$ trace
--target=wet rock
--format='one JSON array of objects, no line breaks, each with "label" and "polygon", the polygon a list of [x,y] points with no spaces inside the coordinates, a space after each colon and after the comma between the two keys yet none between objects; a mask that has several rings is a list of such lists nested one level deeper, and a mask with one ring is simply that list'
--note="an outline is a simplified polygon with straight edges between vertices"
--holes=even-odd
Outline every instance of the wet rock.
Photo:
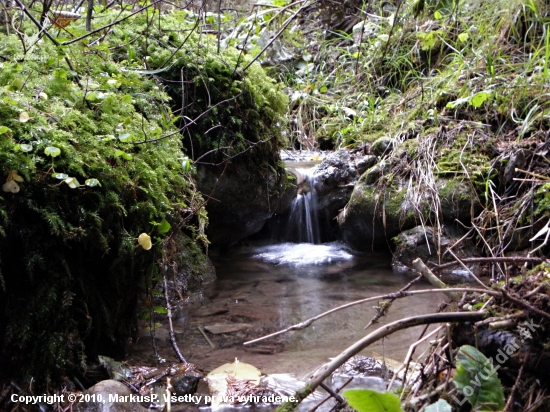
[{"label": "wet rock", "polygon": [[[130,396],[134,395],[130,389],[119,381],[110,380],[100,382],[83,392],[83,395],[90,395],[92,399],[101,400],[94,402],[78,402],[74,404],[72,410],[76,412],[147,412],[148,408],[144,407],[137,401],[133,402],[129,401]],[[124,401],[113,401],[116,399],[121,399]]]},{"label": "wet rock", "polygon": [[[166,268],[166,274],[168,290],[168,295],[171,302],[181,299],[186,292],[199,289],[203,285],[216,279],[215,269],[209,257],[206,255],[204,246],[193,240],[181,231],[173,230],[171,238],[172,242],[166,243],[164,248],[167,259],[174,263]],[[161,281],[157,286],[157,290],[162,293],[154,296],[155,304],[165,306],[164,285]]]},{"label": "wet rock", "polygon": [[[430,227],[417,226],[401,233],[394,238],[395,248],[392,261],[392,269],[397,273],[418,275],[412,271],[412,261],[420,257],[424,263],[430,262],[438,264],[454,261],[452,255],[444,253],[447,248],[456,244],[453,248],[453,252],[460,258],[465,258],[474,257],[476,253],[476,249],[474,243],[469,239],[463,239],[463,232],[452,226],[448,225],[444,225],[439,236],[436,228]],[[466,282],[473,281],[471,275],[461,266],[451,267],[438,273],[446,283]],[[479,265],[475,264],[471,264],[467,266],[476,276],[479,275]]]},{"label": "wet rock", "polygon": [[204,329],[213,334],[218,334],[231,333],[250,328],[252,325],[244,323],[218,323],[215,324],[204,326]]},{"label": "wet rock", "polygon": [[198,385],[203,376],[202,374],[196,371],[189,371],[182,374],[178,374],[171,377],[172,392],[175,396],[179,396],[190,395],[196,393]]},{"label": "wet rock", "polygon": [[376,156],[383,156],[389,154],[393,150],[395,143],[394,139],[387,137],[381,137],[374,141],[371,147],[371,152]]},{"label": "wet rock", "polygon": [[376,156],[372,155],[365,155],[355,160],[355,168],[358,174],[361,175],[376,164]]},{"label": "wet rock", "polygon": [[372,167],[366,172],[365,176],[365,180],[367,184],[373,184],[377,183],[381,176],[390,172],[390,166],[389,162],[381,161],[381,162]]},{"label": "wet rock", "polygon": [[356,169],[356,165],[353,158],[347,150],[341,150],[327,156],[320,165],[317,166],[313,172],[313,180],[315,183],[315,189],[317,193],[319,217],[321,227],[325,229],[321,237],[326,240],[334,240],[334,234],[332,237],[328,234],[337,232],[337,226],[334,219],[338,214],[341,209],[345,206],[349,199],[353,190],[353,185],[360,176]]},{"label": "wet rock", "polygon": [[[428,190],[423,194],[416,206],[407,195],[408,182],[396,180],[383,187],[370,183],[368,171],[359,180],[355,186],[349,202],[344,209],[338,216],[338,223],[344,241],[357,250],[387,249],[390,244],[390,239],[404,230],[412,228],[421,223],[417,213],[421,213],[425,222],[434,218],[432,209],[433,199]],[[476,196],[467,184],[455,180],[437,179],[436,186],[441,205],[441,216],[445,222],[453,222],[457,219],[461,221],[468,222],[480,206]]]},{"label": "wet rock", "polygon": [[198,167],[197,186],[207,200],[207,209],[209,220],[207,235],[212,245],[224,247],[260,231],[267,220],[278,210],[283,210],[289,207],[285,202],[291,201],[291,196],[285,196],[285,192],[292,190],[292,185],[288,182],[286,173],[283,169],[265,162],[252,165],[247,163],[235,164],[230,163],[223,167],[202,166]]},{"label": "wet rock", "polygon": [[[344,364],[334,372],[330,379],[331,383],[330,385],[334,390],[345,385],[346,389],[354,389],[358,388],[365,389],[373,389],[382,392],[386,390],[394,374],[385,363],[375,358],[358,355],[351,358]],[[401,382],[398,378],[394,383],[396,388],[401,385]]]}]

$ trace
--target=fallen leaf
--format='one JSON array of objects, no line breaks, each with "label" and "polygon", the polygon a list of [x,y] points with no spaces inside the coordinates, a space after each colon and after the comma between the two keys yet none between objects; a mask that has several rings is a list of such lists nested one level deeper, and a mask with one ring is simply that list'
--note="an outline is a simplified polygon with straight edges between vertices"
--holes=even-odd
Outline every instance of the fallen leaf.
[{"label": "fallen leaf", "polygon": [[4,192],[17,193],[20,191],[20,187],[19,186],[14,180],[10,180],[4,184],[2,188]]},{"label": "fallen leaf", "polygon": [[21,112],[19,117],[19,121],[22,123],[25,123],[31,119],[28,113],[26,112]]},{"label": "fallen leaf", "polygon": [[139,235],[138,240],[138,244],[142,246],[142,248],[146,250],[150,250],[152,247],[152,243],[151,239],[149,235],[145,233],[143,233]]}]

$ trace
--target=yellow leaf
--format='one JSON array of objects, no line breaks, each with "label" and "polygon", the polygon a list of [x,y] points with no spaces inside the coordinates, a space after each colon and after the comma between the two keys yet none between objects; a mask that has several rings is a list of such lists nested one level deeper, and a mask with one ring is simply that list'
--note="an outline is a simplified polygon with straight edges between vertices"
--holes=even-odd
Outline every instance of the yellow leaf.
[{"label": "yellow leaf", "polygon": [[21,112],[19,117],[19,121],[22,123],[25,123],[31,119],[28,113],[26,112]]},{"label": "yellow leaf", "polygon": [[220,405],[224,396],[227,396],[227,377],[230,376],[238,380],[248,380],[258,385],[260,382],[261,371],[251,364],[241,362],[235,359],[235,362],[225,364],[211,371],[206,378],[212,398],[212,407],[214,408]]},{"label": "yellow leaf", "polygon": [[80,19],[81,17],[79,14],[65,11],[53,11],[50,16],[50,19],[53,25],[60,28],[65,28],[74,21]]},{"label": "yellow leaf", "polygon": [[151,239],[149,235],[145,233],[143,233],[139,235],[138,240],[138,244],[142,246],[142,248],[146,250],[150,250],[152,247],[152,243]]},{"label": "yellow leaf", "polygon": [[19,186],[14,180],[10,180],[4,184],[2,188],[4,192],[18,193],[20,191],[20,187]]},{"label": "yellow leaf", "polygon": [[18,175],[17,171],[13,170],[10,173],[11,180],[15,180],[17,182],[22,182],[25,180],[20,176]]}]

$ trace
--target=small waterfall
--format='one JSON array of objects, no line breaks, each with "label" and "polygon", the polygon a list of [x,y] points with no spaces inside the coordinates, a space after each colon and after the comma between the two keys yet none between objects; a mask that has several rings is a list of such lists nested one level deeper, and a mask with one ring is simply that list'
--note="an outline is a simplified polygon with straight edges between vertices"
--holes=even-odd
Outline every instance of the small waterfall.
[{"label": "small waterfall", "polygon": [[298,193],[292,204],[288,222],[286,238],[289,241],[297,243],[306,243],[319,244],[321,243],[319,227],[318,210],[318,199],[315,187],[315,179],[311,173],[312,169],[306,170],[302,169],[297,171],[302,175],[298,177]]}]

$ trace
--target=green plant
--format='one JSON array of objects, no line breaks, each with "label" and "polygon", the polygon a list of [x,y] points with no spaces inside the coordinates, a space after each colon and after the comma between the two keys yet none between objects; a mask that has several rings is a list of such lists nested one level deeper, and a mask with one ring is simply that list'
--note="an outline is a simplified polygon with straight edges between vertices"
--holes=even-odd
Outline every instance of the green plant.
[{"label": "green plant", "polygon": [[374,390],[366,389],[351,389],[343,391],[343,394],[349,405],[359,412],[402,412],[399,397],[392,393],[386,392],[378,392]]},{"label": "green plant", "polygon": [[457,371],[453,381],[458,390],[463,394],[474,409],[482,411],[498,411],[503,409],[504,405],[504,396],[502,387],[491,361],[475,348],[468,345],[460,346],[456,361]]}]

